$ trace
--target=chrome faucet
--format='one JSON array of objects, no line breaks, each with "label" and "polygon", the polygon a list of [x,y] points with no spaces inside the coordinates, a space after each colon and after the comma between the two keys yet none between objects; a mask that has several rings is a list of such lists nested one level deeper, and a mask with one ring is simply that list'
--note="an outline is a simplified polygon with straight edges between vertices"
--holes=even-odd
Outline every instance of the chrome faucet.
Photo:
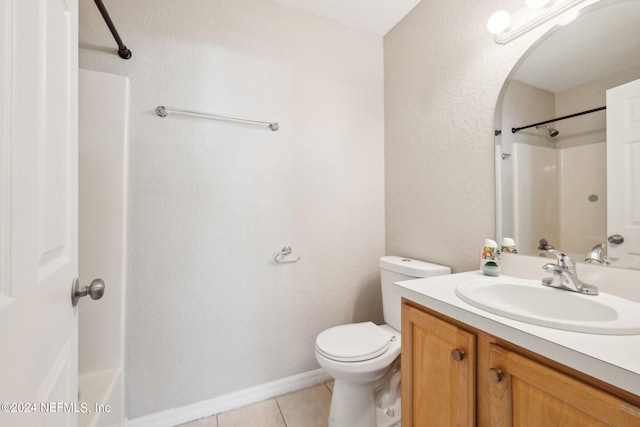
[{"label": "chrome faucet", "polygon": [[552,277],[542,279],[542,284],[548,286],[589,295],[598,295],[598,289],[596,286],[584,283],[577,277],[577,273],[575,263],[569,256],[562,252],[554,249],[548,249],[548,251],[554,254],[557,258],[557,264],[549,263],[543,266],[544,270],[550,273],[554,273]]},{"label": "chrome faucet", "polygon": [[538,245],[538,249],[543,250],[547,250],[554,249],[554,247],[550,245],[546,239],[545,238],[541,238],[539,241]]},{"label": "chrome faucet", "polygon": [[604,248],[604,244],[598,244],[591,249],[587,254],[584,260],[589,263],[596,262],[603,265],[611,264],[606,257],[602,253]]}]

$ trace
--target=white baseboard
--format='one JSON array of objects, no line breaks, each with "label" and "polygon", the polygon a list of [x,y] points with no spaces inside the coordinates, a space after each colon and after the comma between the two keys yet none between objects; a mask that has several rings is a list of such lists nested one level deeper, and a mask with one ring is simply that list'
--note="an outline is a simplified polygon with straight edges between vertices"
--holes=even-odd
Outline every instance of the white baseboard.
[{"label": "white baseboard", "polygon": [[215,398],[178,408],[174,408],[132,419],[127,421],[127,427],[172,427],[177,425],[234,409],[314,385],[332,378],[322,369],[318,369],[245,389]]}]

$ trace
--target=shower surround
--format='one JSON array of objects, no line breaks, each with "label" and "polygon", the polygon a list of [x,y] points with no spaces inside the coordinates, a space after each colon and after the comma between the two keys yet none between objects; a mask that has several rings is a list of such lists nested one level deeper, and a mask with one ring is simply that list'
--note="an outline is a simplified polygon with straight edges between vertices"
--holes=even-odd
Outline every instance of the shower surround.
[{"label": "shower surround", "polygon": [[[552,138],[547,129],[532,128],[513,134],[507,130],[512,126],[568,115],[596,106],[605,105],[605,90],[640,77],[640,69],[632,68],[556,93],[546,91],[515,80],[510,81],[505,93],[502,120],[504,130],[501,136],[501,151],[512,154],[510,158],[501,161],[503,181],[503,233],[515,237],[519,247],[527,254],[536,254],[539,239],[544,238],[553,246],[559,247],[577,259],[583,259],[589,249],[607,240],[606,114],[602,111],[550,124],[559,130],[559,134]],[[510,194],[510,189],[518,189],[514,194]],[[524,105],[522,99],[528,100]]]},{"label": "shower surround", "polygon": [[[113,42],[92,0],[80,1],[80,67],[129,77],[130,82],[129,147],[126,366],[127,415],[129,419],[204,402],[264,384],[317,371],[313,345],[317,333],[333,325],[369,320],[382,322],[377,259],[384,254],[384,222],[383,71],[382,38],[291,8],[261,0],[109,1],[109,12],[134,56],[125,62],[114,53]],[[176,116],[161,118],[154,113],[158,104],[225,115],[275,120],[281,125],[277,133],[261,127]],[[274,264],[273,254],[290,245],[298,263]]]}]

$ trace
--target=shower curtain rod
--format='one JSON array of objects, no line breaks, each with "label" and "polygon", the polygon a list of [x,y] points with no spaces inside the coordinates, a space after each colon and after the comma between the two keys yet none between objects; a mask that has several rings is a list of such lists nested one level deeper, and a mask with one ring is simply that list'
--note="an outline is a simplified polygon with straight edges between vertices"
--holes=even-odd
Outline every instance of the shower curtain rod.
[{"label": "shower curtain rod", "polygon": [[125,46],[120,37],[102,1],[103,0],[94,0],[94,1],[113,36],[115,40],[118,45],[118,54],[121,58],[126,59],[130,59],[132,55],[131,51]]},{"label": "shower curtain rod", "polygon": [[195,111],[163,106],[158,106],[155,111],[157,115],[164,118],[170,113],[176,113],[221,120],[238,122],[259,125],[266,125],[274,132],[279,129],[279,124],[276,122],[255,120],[221,115],[203,112]]},{"label": "shower curtain rod", "polygon": [[596,108],[592,109],[569,115],[537,123],[521,127],[512,128],[512,133],[515,133],[521,130],[554,122],[571,118],[578,116],[587,114],[599,111],[606,109],[606,106]]}]

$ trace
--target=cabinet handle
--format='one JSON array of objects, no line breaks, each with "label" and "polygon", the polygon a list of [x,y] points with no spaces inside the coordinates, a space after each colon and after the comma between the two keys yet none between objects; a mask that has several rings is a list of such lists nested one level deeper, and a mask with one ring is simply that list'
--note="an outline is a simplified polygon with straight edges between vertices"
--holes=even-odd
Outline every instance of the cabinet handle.
[{"label": "cabinet handle", "polygon": [[491,368],[487,370],[487,376],[490,381],[494,383],[498,383],[502,381],[503,380],[504,374],[500,369],[496,368]]},{"label": "cabinet handle", "polygon": [[460,362],[458,361],[462,361],[465,358],[466,354],[464,350],[459,349],[455,349],[451,351],[451,355],[454,360]]}]

